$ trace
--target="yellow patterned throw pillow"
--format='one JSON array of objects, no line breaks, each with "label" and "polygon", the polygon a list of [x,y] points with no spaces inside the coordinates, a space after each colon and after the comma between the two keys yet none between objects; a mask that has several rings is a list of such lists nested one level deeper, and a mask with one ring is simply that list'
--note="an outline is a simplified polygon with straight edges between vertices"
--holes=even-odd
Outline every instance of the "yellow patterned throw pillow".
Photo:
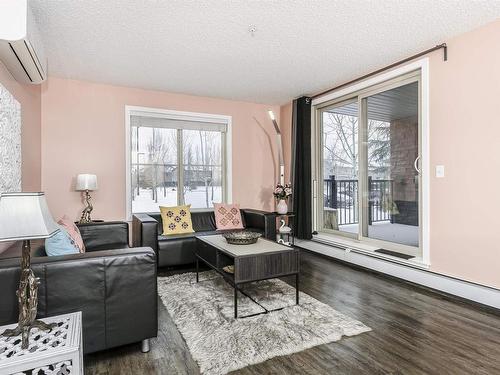
[{"label": "yellow patterned throw pillow", "polygon": [[163,224],[163,235],[165,236],[179,234],[192,233],[194,232],[192,224],[190,209],[190,205],[182,205],[184,206],[164,207],[160,206],[160,210]]}]

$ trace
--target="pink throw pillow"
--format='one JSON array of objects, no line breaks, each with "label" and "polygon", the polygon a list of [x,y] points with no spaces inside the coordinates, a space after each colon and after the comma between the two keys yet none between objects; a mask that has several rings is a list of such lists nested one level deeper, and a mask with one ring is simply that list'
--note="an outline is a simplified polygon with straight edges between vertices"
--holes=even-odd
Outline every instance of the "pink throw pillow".
[{"label": "pink throw pillow", "polygon": [[81,253],[85,253],[85,248],[81,234],[78,228],[75,224],[70,218],[65,215],[58,221],[58,224],[64,227],[71,238],[75,246],[79,251]]},{"label": "pink throw pillow", "polygon": [[217,230],[221,230],[244,229],[241,216],[240,209],[238,204],[226,204],[214,203],[214,208],[215,218]]}]

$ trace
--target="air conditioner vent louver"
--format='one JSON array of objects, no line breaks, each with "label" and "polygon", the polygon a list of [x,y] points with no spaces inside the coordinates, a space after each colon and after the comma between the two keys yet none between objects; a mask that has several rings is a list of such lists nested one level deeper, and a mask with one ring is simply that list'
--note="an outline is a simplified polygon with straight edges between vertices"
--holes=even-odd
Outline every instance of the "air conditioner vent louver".
[{"label": "air conditioner vent louver", "polygon": [[46,61],[38,30],[34,21],[26,0],[2,0],[0,3],[0,59],[15,78],[20,82],[36,84],[42,83],[47,77]]}]

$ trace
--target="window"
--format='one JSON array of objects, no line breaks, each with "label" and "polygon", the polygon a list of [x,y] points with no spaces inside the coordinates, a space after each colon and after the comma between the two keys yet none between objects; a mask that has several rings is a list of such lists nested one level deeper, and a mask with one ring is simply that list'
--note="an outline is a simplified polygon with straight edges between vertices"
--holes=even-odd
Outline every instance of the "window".
[{"label": "window", "polygon": [[128,213],[159,212],[159,206],[172,206],[190,203],[193,209],[213,208],[213,203],[227,202],[229,197],[228,184],[228,145],[230,118],[226,116],[207,115],[131,107],[127,107],[127,111],[128,184]]}]

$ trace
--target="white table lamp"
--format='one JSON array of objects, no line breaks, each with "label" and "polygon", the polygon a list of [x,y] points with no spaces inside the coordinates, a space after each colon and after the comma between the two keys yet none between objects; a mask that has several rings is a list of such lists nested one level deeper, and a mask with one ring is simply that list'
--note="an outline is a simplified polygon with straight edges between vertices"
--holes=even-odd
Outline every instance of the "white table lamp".
[{"label": "white table lamp", "polygon": [[34,327],[41,329],[51,329],[50,325],[36,319],[38,296],[37,292],[38,286],[38,280],[32,271],[30,262],[31,252],[30,239],[41,239],[50,237],[60,230],[58,225],[54,222],[47,205],[44,193],[0,193],[0,242],[23,240],[21,267],[21,277],[17,293],[19,306],[19,319],[18,326],[14,329],[5,331],[2,335],[11,336],[22,335],[22,349],[28,348],[30,330]]},{"label": "white table lamp", "polygon": [[92,221],[91,217],[91,213],[93,209],[91,202],[91,197],[89,192],[94,191],[98,189],[97,176],[93,174],[78,174],[77,178],[75,191],[81,191],[85,192],[85,200],[87,205],[83,210],[79,223],[88,223]]}]

